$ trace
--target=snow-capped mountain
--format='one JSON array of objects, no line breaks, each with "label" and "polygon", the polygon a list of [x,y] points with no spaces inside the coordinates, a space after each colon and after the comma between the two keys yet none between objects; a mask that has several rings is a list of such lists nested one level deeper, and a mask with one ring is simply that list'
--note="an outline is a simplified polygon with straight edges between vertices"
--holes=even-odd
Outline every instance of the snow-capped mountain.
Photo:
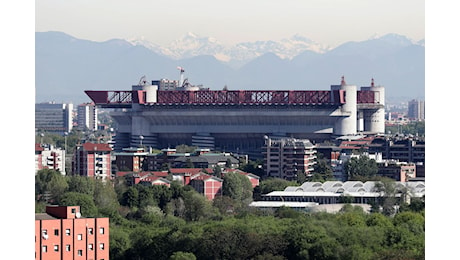
[{"label": "snow-capped mountain", "polygon": [[358,86],[369,86],[371,78],[375,78],[377,84],[385,85],[387,97],[408,97],[407,100],[424,97],[425,85],[425,54],[424,39],[416,43],[404,36],[392,34],[363,41],[345,43],[330,50],[299,35],[281,41],[263,41],[240,43],[233,46],[226,46],[220,43],[216,39],[189,34],[165,47],[158,46],[142,39],[128,41],[117,39],[100,42],[79,39],[61,32],[35,32],[35,57],[36,101],[43,102],[53,100],[70,100],[81,102],[88,102],[83,90],[117,89],[124,90],[128,89],[145,75],[149,80],[164,78],[169,79],[178,79],[177,66],[184,67],[191,83],[204,86],[214,90],[221,89],[225,86],[229,89],[275,90],[286,89],[292,90],[321,89],[328,89],[330,85],[339,83],[342,76],[346,76],[346,80]]},{"label": "snow-capped mountain", "polygon": [[290,59],[307,50],[319,53],[323,53],[331,49],[300,35],[295,35],[290,38],[277,41],[266,41],[244,42],[230,46],[226,46],[213,37],[203,37],[189,32],[180,39],[174,41],[167,46],[163,47],[145,40],[144,38],[127,40],[134,45],[141,45],[159,54],[175,59],[181,59],[204,55],[214,56],[217,60],[225,62],[233,65],[237,64],[241,65],[267,53],[272,53],[283,59]]}]

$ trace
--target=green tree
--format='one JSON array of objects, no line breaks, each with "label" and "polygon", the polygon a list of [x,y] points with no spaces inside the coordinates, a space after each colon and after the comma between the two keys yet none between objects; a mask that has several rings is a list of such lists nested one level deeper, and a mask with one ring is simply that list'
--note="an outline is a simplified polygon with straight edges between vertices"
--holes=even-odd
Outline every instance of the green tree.
[{"label": "green tree", "polygon": [[48,169],[43,169],[38,171],[35,177],[35,191],[36,197],[38,201],[43,201],[51,203],[55,203],[59,201],[60,197],[66,192],[68,188],[68,184],[65,176],[64,176],[59,172],[54,170]]},{"label": "green tree", "polygon": [[253,188],[251,183],[248,178],[244,175],[234,172],[230,172],[225,174],[223,179],[222,194],[240,202],[249,202],[252,197]]},{"label": "green tree", "polygon": [[389,216],[393,215],[396,211],[395,207],[398,203],[398,200],[396,198],[397,190],[395,184],[397,183],[393,180],[388,178],[381,178],[380,180],[375,183],[374,191],[380,193],[380,196],[377,201],[379,208],[381,208],[384,215]]},{"label": "green tree", "polygon": [[328,159],[319,159],[315,165],[314,164],[314,169],[311,179],[310,177],[310,181],[315,182],[323,182],[333,180],[335,180],[332,169],[330,165],[327,160]]},{"label": "green tree", "polygon": [[380,228],[388,230],[393,227],[393,225],[390,219],[384,215],[380,213],[371,213],[373,214],[369,214],[366,218],[366,225],[372,227],[380,227]]},{"label": "green tree", "polygon": [[264,180],[259,183],[260,191],[261,194],[265,194],[269,193],[273,191],[283,191],[286,187],[291,186],[298,186],[297,182],[293,181],[288,181],[284,179],[278,178],[270,178],[265,180]]},{"label": "green tree", "polygon": [[165,208],[165,212],[166,214],[185,219],[185,214],[186,210],[184,201],[182,197],[178,197],[178,198],[173,199],[168,203],[167,204]]},{"label": "green tree", "polygon": [[296,182],[301,185],[302,184],[308,180],[307,174],[304,172],[300,170],[298,170],[296,174]]},{"label": "green tree", "polygon": [[188,252],[177,251],[179,252],[174,252],[173,255],[170,256],[169,260],[196,260],[196,256],[192,253]]},{"label": "green tree", "polygon": [[115,260],[120,259],[120,260],[125,259],[124,255],[127,250],[131,247],[131,241],[129,237],[129,233],[126,231],[121,227],[115,226],[111,226],[110,229],[110,258]]},{"label": "green tree", "polygon": [[93,178],[89,178],[84,176],[76,175],[72,175],[74,176],[68,176],[68,191],[71,192],[76,192],[91,195],[95,194],[94,193],[95,187],[95,183]]},{"label": "green tree", "polygon": [[362,155],[358,157],[360,158],[354,157],[352,158],[345,163],[345,171],[348,177],[348,180],[352,180],[365,181],[374,177],[375,177],[378,172],[378,167],[376,161],[373,159],[371,159],[367,156]]},{"label": "green tree", "polygon": [[138,207],[142,209],[143,208],[151,206],[158,206],[158,201],[155,196],[154,194],[154,190],[150,187],[146,185],[140,184],[138,184],[132,187],[137,190],[138,195],[137,199],[138,203]]},{"label": "green tree", "polygon": [[398,210],[402,211],[400,212],[407,211],[421,212],[425,210],[425,201],[424,197],[420,198],[411,198],[410,204],[405,203],[401,205],[400,209]]},{"label": "green tree", "polygon": [[220,166],[219,165],[215,165],[213,169],[213,173],[212,174],[217,177],[220,178],[222,178],[222,170]]},{"label": "green tree", "polygon": [[89,217],[96,217],[98,214],[98,210],[95,204],[94,205],[93,197],[89,195],[75,192],[66,192],[62,197],[59,202],[60,205],[65,206],[80,206],[80,208],[82,216]]},{"label": "green tree", "polygon": [[45,213],[46,211],[46,203],[37,201],[35,201],[35,213]]},{"label": "green tree", "polygon": [[283,206],[275,210],[275,216],[281,218],[299,218],[303,214],[289,207]]},{"label": "green tree", "polygon": [[213,207],[217,208],[222,215],[230,215],[234,213],[235,209],[236,207],[237,209],[237,203],[231,198],[227,196],[219,196],[214,198],[212,203]]},{"label": "green tree", "polygon": [[148,189],[152,190],[152,194],[154,199],[157,203],[157,205],[160,209],[164,210],[166,206],[171,200],[173,195],[173,191],[168,187],[164,185],[153,185],[148,187],[150,188]]},{"label": "green tree", "polygon": [[202,195],[193,190],[184,193],[184,197],[183,200],[185,209],[184,216],[187,221],[196,221],[210,218],[216,215],[217,209],[213,208],[211,202],[209,201]]},{"label": "green tree", "polygon": [[264,171],[262,165],[263,165],[263,161],[261,160],[252,161],[254,160],[250,160],[246,163],[244,163],[240,165],[239,169],[245,172],[252,173],[260,177],[263,177],[264,175]]},{"label": "green tree", "polygon": [[297,222],[292,224],[291,228],[285,233],[286,239],[289,243],[284,254],[288,259],[338,259],[338,249],[340,245],[333,237],[329,236],[324,226],[316,224],[312,222]]},{"label": "green tree", "polygon": [[119,214],[117,211],[120,205],[112,182],[108,179],[105,183],[100,180],[95,180],[95,189],[93,194],[93,198],[96,206],[102,215],[112,217]]},{"label": "green tree", "polygon": [[225,168],[232,168],[232,163],[230,158],[229,157],[226,161]]},{"label": "green tree", "polygon": [[120,204],[127,206],[131,208],[139,207],[139,194],[138,190],[134,187],[129,187],[125,193],[123,194],[122,203]]}]

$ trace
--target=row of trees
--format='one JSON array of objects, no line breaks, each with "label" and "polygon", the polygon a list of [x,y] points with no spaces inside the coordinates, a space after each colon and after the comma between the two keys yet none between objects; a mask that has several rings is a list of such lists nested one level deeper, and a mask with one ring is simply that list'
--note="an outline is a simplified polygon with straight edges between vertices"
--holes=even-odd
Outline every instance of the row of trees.
[{"label": "row of trees", "polygon": [[390,219],[380,214],[366,214],[351,207],[338,214],[321,213],[311,214],[299,213],[287,208],[281,208],[272,215],[259,215],[253,214],[239,215],[218,220],[212,220],[187,222],[172,216],[160,216],[157,223],[147,224],[136,222],[130,222],[129,226],[121,225],[111,229],[111,259],[177,259],[177,254],[183,254],[184,259],[364,259],[424,259],[424,214],[410,212],[401,213]]},{"label": "row of trees", "polygon": [[[422,200],[417,207],[406,205],[392,218],[380,213],[365,214],[360,207],[346,206],[337,214],[300,212],[287,208],[269,211],[257,210],[247,206],[252,196],[251,189],[240,175],[225,174],[224,179],[224,195],[211,202],[188,186],[182,186],[175,182],[169,188],[165,186],[146,186],[139,184],[128,187],[124,178],[103,182],[80,176],[63,176],[52,170],[40,170],[36,177],[36,212],[43,212],[45,204],[80,205],[83,217],[110,217],[110,259],[424,259],[424,205]],[[254,190],[254,197],[275,190],[280,190],[295,183],[279,179],[269,179],[261,182],[259,187]]]},{"label": "row of trees", "polygon": [[425,121],[414,121],[406,124],[398,125],[386,126],[385,129],[386,133],[390,133],[395,134],[397,133],[409,135],[409,134],[414,135],[425,136]]}]

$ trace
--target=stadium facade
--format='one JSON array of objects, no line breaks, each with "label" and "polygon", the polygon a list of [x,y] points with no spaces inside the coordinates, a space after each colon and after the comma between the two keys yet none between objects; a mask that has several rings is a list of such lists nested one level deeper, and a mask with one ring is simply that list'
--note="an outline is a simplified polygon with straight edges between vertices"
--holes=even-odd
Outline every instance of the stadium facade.
[{"label": "stadium facade", "polygon": [[[120,151],[127,147],[136,147],[140,145],[159,149],[170,148],[183,144],[225,152],[232,152],[240,154],[247,154],[251,158],[261,158],[266,137],[287,137],[301,139],[308,139],[315,143],[343,136],[353,136],[361,134],[384,134],[385,109],[384,111],[385,89],[381,86],[375,86],[372,78],[371,86],[365,86],[358,89],[356,85],[348,85],[343,76],[340,85],[331,85],[330,90],[316,90],[312,91],[294,90],[273,91],[265,90],[212,90],[191,86],[188,82],[161,80],[149,82],[141,80],[138,85],[133,85],[131,90],[121,91],[88,90],[84,91],[98,107],[114,109],[110,114],[117,124],[114,151]],[[171,82],[175,83],[171,88]]]}]

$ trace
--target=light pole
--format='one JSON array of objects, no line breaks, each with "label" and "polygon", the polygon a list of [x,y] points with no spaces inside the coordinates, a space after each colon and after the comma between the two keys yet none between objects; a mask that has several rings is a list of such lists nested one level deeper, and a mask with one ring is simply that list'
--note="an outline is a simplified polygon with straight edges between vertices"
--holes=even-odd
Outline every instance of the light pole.
[{"label": "light pole", "polygon": [[140,140],[140,145],[142,148],[142,142],[144,138],[144,136],[142,135],[139,136]]},{"label": "light pole", "polygon": [[65,141],[64,150],[67,151],[67,140],[68,132],[64,132]]}]

